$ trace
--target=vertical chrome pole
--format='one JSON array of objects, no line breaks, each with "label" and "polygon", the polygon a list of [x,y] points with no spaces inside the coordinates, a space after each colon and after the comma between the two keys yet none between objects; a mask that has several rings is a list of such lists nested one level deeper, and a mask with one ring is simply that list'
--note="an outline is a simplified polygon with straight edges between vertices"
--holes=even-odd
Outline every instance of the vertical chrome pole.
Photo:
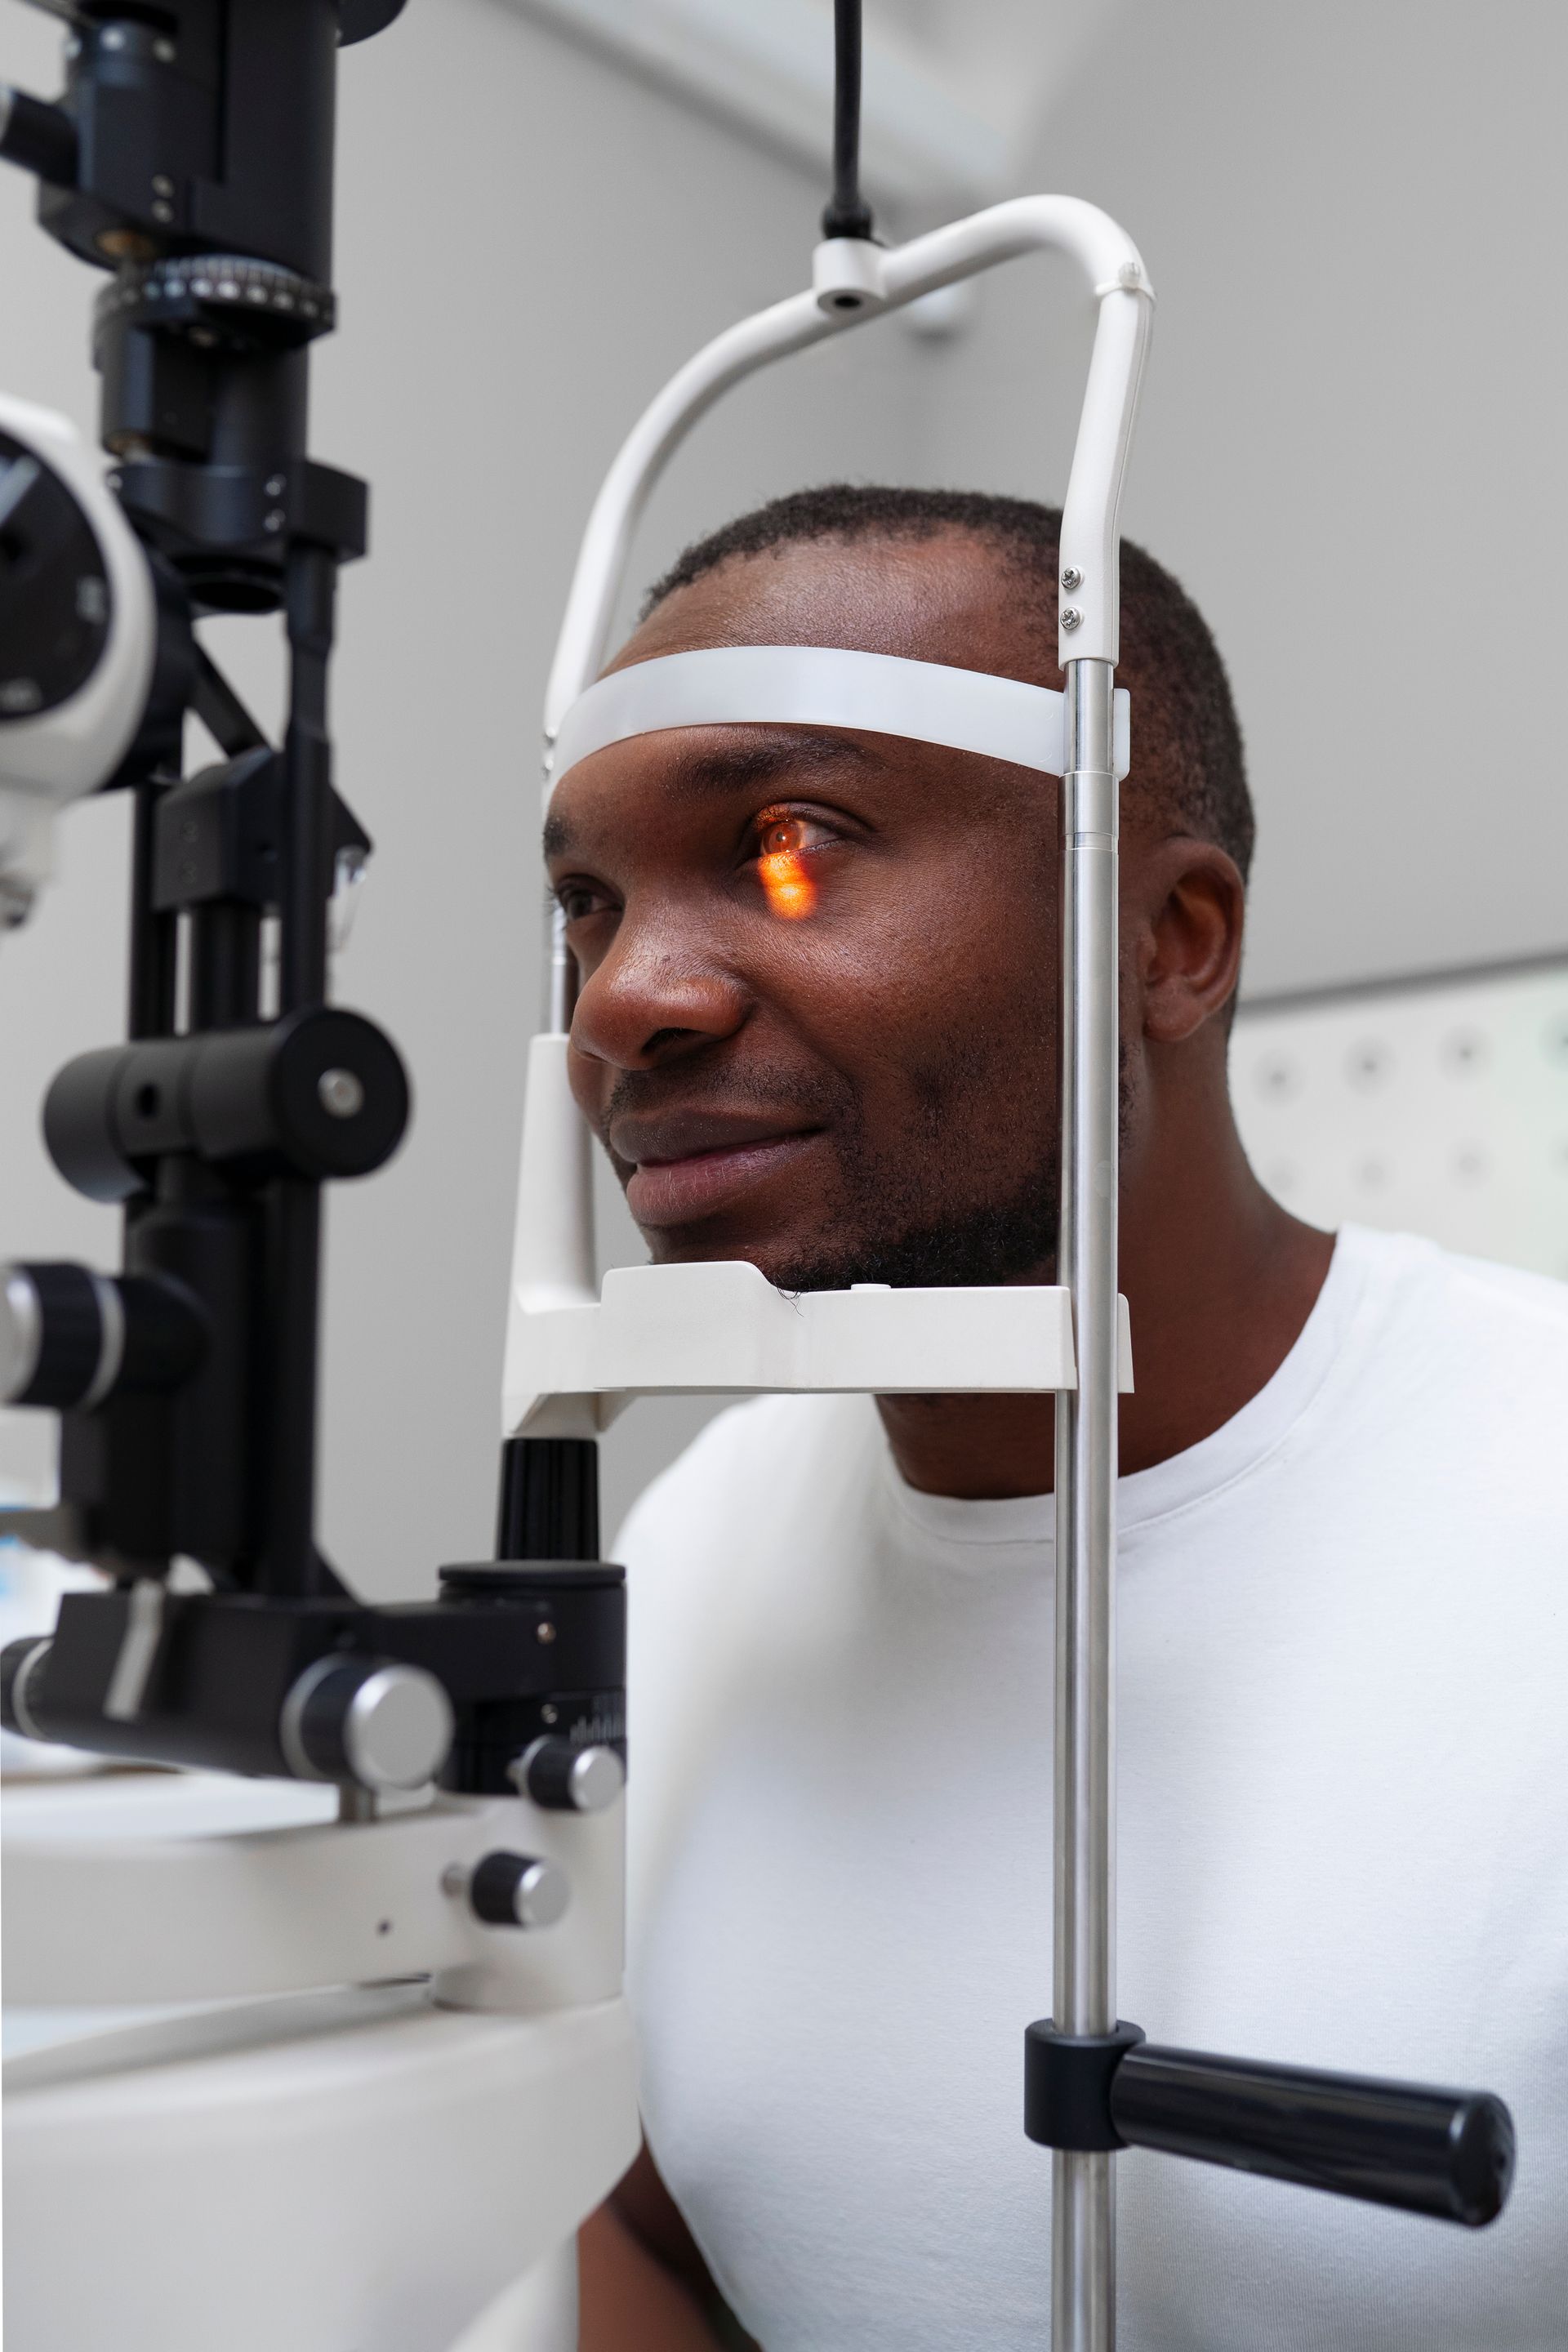
[{"label": "vertical chrome pole", "polygon": [[560,906],[552,904],[549,914],[544,1027],[547,1033],[563,1034],[570,1031],[577,992],[577,967],[566,940],[566,919]]},{"label": "vertical chrome pole", "polygon": [[[1117,1235],[1119,1099],[1118,795],[1112,741],[1112,665],[1087,658],[1067,664],[1067,758],[1062,791],[1062,1185],[1058,1277],[1072,1293],[1078,1386],[1057,1399],[1054,2021],[1069,2035],[1105,2034],[1115,2027],[1113,1643],[1118,1379]],[[1113,2158],[1108,2153],[1053,2152],[1052,2352],[1111,2352],[1115,2338]]]}]

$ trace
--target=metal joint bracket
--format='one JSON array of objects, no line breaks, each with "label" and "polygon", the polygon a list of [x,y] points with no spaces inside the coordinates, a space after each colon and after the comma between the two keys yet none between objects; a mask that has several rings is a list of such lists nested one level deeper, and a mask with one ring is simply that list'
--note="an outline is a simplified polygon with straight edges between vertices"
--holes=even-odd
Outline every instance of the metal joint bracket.
[{"label": "metal joint bracket", "polygon": [[842,317],[885,308],[888,300],[883,274],[883,248],[868,238],[834,237],[820,242],[813,253],[813,290],[818,307],[828,314]]},{"label": "metal joint bracket", "polygon": [[1110,2034],[1073,2036],[1058,2032],[1051,2020],[1042,2020],[1026,2029],[1025,2131],[1039,2146],[1083,2151],[1113,2151],[1127,2146],[1111,2117],[1110,2094],[1113,2077],[1129,2051],[1146,2040],[1142,2028],[1122,2021]]},{"label": "metal joint bracket", "polygon": [[1070,846],[1116,848],[1119,835],[1119,793],[1115,776],[1101,772],[1079,770],[1064,777],[1064,831]]}]

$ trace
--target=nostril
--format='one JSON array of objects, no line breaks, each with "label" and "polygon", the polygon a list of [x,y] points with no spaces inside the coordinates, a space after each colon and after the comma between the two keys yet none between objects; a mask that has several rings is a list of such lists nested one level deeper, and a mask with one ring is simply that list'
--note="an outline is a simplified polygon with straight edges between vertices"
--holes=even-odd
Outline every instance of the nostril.
[{"label": "nostril", "polygon": [[672,1047],[678,1047],[686,1042],[698,1038],[700,1033],[688,1027],[669,1026],[657,1031],[646,1040],[642,1050],[645,1058],[655,1059]]}]

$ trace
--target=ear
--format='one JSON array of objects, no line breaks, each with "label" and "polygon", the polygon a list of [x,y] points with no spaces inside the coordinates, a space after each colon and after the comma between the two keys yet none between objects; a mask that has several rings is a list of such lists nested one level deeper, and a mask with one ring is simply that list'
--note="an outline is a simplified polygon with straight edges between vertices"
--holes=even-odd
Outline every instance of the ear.
[{"label": "ear", "polygon": [[1142,1034],[1153,1043],[1183,1043],[1224,1009],[1237,985],[1245,919],[1245,886],[1235,862],[1217,845],[1184,835],[1153,842],[1132,860],[1131,904],[1123,904],[1131,967],[1142,998]]}]

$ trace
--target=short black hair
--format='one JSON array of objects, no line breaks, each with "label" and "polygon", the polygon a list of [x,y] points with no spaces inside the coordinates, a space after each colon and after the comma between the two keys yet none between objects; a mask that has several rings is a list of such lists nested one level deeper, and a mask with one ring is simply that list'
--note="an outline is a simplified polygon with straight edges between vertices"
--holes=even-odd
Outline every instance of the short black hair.
[{"label": "short black hair", "polygon": [[[1133,690],[1135,764],[1129,784],[1142,803],[1175,829],[1219,845],[1246,877],[1251,866],[1256,829],[1241,733],[1225,664],[1203,615],[1173,576],[1135,542],[1121,541],[1121,656],[1118,677]],[[919,540],[957,531],[982,541],[1004,560],[1040,638],[1040,665],[1047,678],[1057,677],[1057,606],[1061,510],[1027,499],[976,492],[837,483],[789,494],[743,515],[688,547],[643,602],[644,620],[668,596],[730,560],[757,557],[787,546],[817,541]]]}]

